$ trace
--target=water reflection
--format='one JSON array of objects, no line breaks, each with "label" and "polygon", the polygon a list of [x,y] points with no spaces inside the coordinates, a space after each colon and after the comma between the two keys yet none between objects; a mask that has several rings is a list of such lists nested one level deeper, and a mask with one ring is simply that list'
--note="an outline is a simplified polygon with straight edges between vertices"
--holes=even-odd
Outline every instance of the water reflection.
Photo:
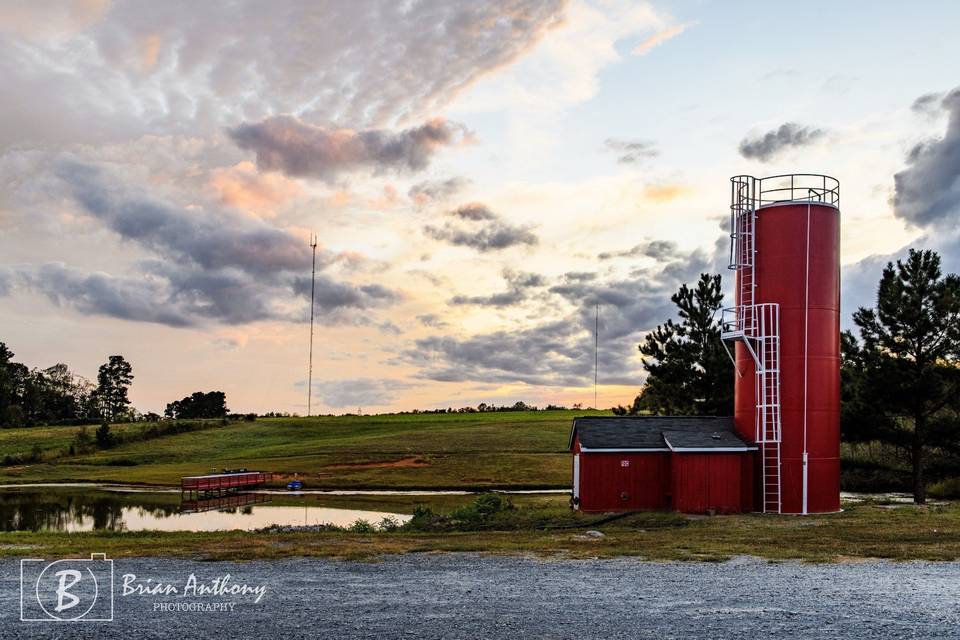
[{"label": "water reflection", "polygon": [[5,488],[0,491],[0,531],[55,531],[68,532],[98,530],[109,531],[136,531],[151,530],[176,531],[252,530],[273,525],[299,525],[330,524],[348,526],[361,518],[375,524],[385,517],[391,517],[402,523],[409,519],[409,515],[366,510],[322,507],[316,496],[284,497],[283,501],[295,504],[271,505],[272,496],[258,493],[225,495],[197,500],[180,500],[178,495],[167,493],[120,493],[86,489],[46,490]]},{"label": "water reflection", "polygon": [[271,499],[270,495],[255,493],[234,493],[219,496],[194,499],[182,499],[180,506],[181,513],[197,513],[215,510],[231,511],[239,507],[245,507],[241,513],[252,513],[252,509],[246,508],[250,505],[269,503]]}]

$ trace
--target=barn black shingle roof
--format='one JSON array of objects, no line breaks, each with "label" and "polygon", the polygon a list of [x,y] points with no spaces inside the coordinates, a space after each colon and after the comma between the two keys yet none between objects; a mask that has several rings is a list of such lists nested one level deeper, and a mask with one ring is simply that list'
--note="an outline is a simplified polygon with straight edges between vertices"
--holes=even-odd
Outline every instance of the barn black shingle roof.
[{"label": "barn black shingle roof", "polygon": [[585,449],[671,450],[698,449],[744,449],[753,448],[738,437],[733,430],[733,419],[729,417],[709,417],[687,416],[670,417],[660,416],[633,416],[629,417],[579,417],[574,419],[568,446],[572,448],[575,435],[579,437],[580,445]]},{"label": "barn black shingle roof", "polygon": [[725,430],[703,431],[680,431],[671,429],[662,431],[663,438],[670,450],[681,451],[688,449],[714,449],[719,450],[752,448],[733,432]]}]

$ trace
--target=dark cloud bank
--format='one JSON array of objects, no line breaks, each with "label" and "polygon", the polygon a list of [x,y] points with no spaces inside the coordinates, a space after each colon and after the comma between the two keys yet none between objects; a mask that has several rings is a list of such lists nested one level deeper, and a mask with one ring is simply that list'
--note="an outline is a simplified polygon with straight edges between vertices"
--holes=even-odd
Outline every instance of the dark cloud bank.
[{"label": "dark cloud bank", "polygon": [[948,116],[947,127],[942,137],[919,143],[909,151],[905,160],[906,168],[894,175],[894,214],[914,228],[922,230],[924,235],[910,245],[888,255],[871,256],[843,270],[843,298],[842,321],[846,327],[851,327],[850,314],[859,306],[873,306],[876,302],[876,290],[883,266],[889,261],[905,257],[909,248],[937,250],[943,260],[942,266],[945,273],[960,273],[960,86],[946,94],[928,94],[919,98],[913,105],[921,104],[924,111],[944,113]]},{"label": "dark cloud bank", "polygon": [[942,138],[918,144],[911,149],[906,160],[907,168],[894,176],[895,192],[893,204],[895,215],[913,226],[922,228],[946,226],[955,227],[957,220],[957,214],[960,209],[960,89],[955,89],[939,101],[940,108],[949,114],[947,129]]},{"label": "dark cloud bank", "polygon": [[[44,294],[57,304],[69,305],[84,313],[178,326],[188,326],[211,320],[235,325],[261,320],[301,321],[305,316],[310,287],[308,272],[311,256],[306,242],[288,232],[225,209],[185,209],[143,190],[127,187],[121,177],[96,165],[62,158],[55,168],[68,196],[85,211],[121,237],[148,249],[158,256],[138,263],[142,276],[115,276],[103,273],[89,273],[57,263],[18,269],[14,283]],[[379,285],[355,285],[338,281],[323,271],[337,260],[330,252],[320,251],[316,291],[317,309],[323,322],[345,321],[345,310],[378,308],[395,302],[397,294]]]}]

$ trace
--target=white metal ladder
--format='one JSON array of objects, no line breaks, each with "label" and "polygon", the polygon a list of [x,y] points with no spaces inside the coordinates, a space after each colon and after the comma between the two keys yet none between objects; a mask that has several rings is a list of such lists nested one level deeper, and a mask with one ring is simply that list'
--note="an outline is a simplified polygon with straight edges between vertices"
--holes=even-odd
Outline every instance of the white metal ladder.
[{"label": "white metal ladder", "polygon": [[727,352],[736,367],[735,359],[726,342],[741,340],[754,361],[756,410],[755,415],[755,440],[760,450],[762,470],[762,500],[764,512],[781,513],[780,451],[781,433],[780,364],[779,305],[775,303],[756,304],[754,298],[756,286],[755,261],[756,183],[749,175],[732,178],[731,207],[731,243],[729,268],[737,271],[738,297],[737,306],[723,310],[722,335]]}]

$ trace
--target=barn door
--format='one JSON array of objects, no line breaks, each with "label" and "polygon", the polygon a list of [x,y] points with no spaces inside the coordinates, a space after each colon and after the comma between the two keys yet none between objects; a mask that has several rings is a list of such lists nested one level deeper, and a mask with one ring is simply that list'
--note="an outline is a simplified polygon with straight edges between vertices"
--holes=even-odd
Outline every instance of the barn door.
[{"label": "barn door", "polygon": [[575,454],[573,457],[573,504],[575,509],[579,509],[580,497],[580,454]]}]

